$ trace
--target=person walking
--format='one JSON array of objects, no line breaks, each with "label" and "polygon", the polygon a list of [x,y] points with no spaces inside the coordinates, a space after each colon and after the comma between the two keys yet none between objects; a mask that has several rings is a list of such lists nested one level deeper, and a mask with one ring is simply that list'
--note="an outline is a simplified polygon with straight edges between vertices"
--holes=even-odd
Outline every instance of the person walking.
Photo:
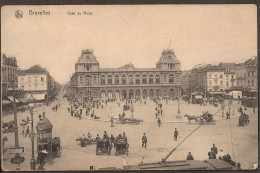
[{"label": "person walking", "polygon": [[157,121],[158,121],[158,127],[162,126],[161,125],[161,121],[159,117]]},{"label": "person walking", "polygon": [[147,138],[145,133],[144,132],[142,139],[142,147],[145,147],[146,149],[147,143]]},{"label": "person walking", "polygon": [[175,127],[174,136],[175,141],[177,141],[178,133],[177,127],[176,129]]},{"label": "person walking", "polygon": [[68,106],[68,114],[70,112],[70,108]]},{"label": "person walking", "polygon": [[27,126],[26,133],[25,134],[25,138],[27,135],[31,135],[28,133],[30,132],[29,127],[30,126]]}]

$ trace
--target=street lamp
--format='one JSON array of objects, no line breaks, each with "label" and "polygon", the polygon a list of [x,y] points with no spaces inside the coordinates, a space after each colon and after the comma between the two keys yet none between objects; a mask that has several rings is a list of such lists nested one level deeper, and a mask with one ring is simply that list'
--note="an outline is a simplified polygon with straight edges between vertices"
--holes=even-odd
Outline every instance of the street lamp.
[{"label": "street lamp", "polygon": [[180,114],[180,73],[178,70],[177,74],[178,72],[178,78],[179,76],[178,81],[178,109],[176,118],[182,118]]},{"label": "street lamp", "polygon": [[35,169],[36,164],[35,166],[34,150],[34,133],[33,118],[33,108],[35,107],[35,103],[36,99],[31,95],[28,99],[27,102],[28,100],[30,110],[31,120],[31,135],[32,151],[32,157],[30,162],[31,164],[31,170],[35,170],[36,168]]}]

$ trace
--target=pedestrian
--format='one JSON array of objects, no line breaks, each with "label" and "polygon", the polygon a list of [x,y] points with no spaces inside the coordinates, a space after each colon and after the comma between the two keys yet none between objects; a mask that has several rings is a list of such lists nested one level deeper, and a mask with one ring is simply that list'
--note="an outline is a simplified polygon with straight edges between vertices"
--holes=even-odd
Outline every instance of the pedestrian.
[{"label": "pedestrian", "polygon": [[157,120],[158,117],[157,112],[155,114]]},{"label": "pedestrian", "polygon": [[161,125],[161,121],[159,117],[157,121],[158,121],[158,127],[162,126]]},{"label": "pedestrian", "polygon": [[192,157],[191,153],[190,151],[187,157],[187,160],[194,160],[193,155]]},{"label": "pedestrian", "polygon": [[218,150],[216,146],[215,145],[214,143],[213,146],[211,149],[215,155],[218,154]]},{"label": "pedestrian", "polygon": [[22,131],[23,137],[25,137],[25,127],[24,125]]},{"label": "pedestrian", "polygon": [[175,141],[177,141],[178,133],[177,127],[176,129],[175,127],[174,136]]},{"label": "pedestrian", "polygon": [[163,111],[161,108],[161,116]]},{"label": "pedestrian", "polygon": [[68,106],[68,114],[70,112],[70,108]]},{"label": "pedestrian", "polygon": [[80,114],[82,114],[82,109],[80,109]]},{"label": "pedestrian", "polygon": [[101,106],[101,109],[105,109],[103,107],[103,103]]},{"label": "pedestrian", "polygon": [[27,126],[25,137],[28,135],[29,135],[30,129],[29,131],[29,126]]},{"label": "pedestrian", "polygon": [[58,108],[58,105],[56,105],[56,112]]},{"label": "pedestrian", "polygon": [[71,109],[71,116],[73,116],[73,111]]},{"label": "pedestrian", "polygon": [[145,147],[146,149],[147,143],[147,138],[145,133],[144,132],[142,139],[142,147]]}]

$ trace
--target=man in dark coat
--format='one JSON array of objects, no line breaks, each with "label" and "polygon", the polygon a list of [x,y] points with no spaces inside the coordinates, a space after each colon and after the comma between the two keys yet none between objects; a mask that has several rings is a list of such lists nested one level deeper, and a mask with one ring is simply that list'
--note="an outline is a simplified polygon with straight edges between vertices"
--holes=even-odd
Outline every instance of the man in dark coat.
[{"label": "man in dark coat", "polygon": [[175,127],[174,136],[175,141],[177,141],[178,133],[177,127],[176,129]]},{"label": "man in dark coat", "polygon": [[194,160],[193,155],[192,157],[191,153],[190,151],[187,157],[187,160]]},{"label": "man in dark coat", "polygon": [[142,139],[142,147],[145,147],[146,149],[147,143],[147,138],[144,132]]},{"label": "man in dark coat", "polygon": [[215,155],[218,154],[218,150],[216,146],[215,145],[214,143],[213,146],[211,149]]}]

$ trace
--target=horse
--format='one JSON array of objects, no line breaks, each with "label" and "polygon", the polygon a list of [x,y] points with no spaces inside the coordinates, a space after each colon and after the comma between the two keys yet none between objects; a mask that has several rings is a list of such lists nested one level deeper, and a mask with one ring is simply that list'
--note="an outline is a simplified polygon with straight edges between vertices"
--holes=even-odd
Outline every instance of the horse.
[{"label": "horse", "polygon": [[191,120],[195,120],[195,122],[196,124],[197,120],[199,117],[192,115],[194,116],[192,116],[185,114],[184,118],[185,117],[187,117],[189,121],[189,124]]}]

